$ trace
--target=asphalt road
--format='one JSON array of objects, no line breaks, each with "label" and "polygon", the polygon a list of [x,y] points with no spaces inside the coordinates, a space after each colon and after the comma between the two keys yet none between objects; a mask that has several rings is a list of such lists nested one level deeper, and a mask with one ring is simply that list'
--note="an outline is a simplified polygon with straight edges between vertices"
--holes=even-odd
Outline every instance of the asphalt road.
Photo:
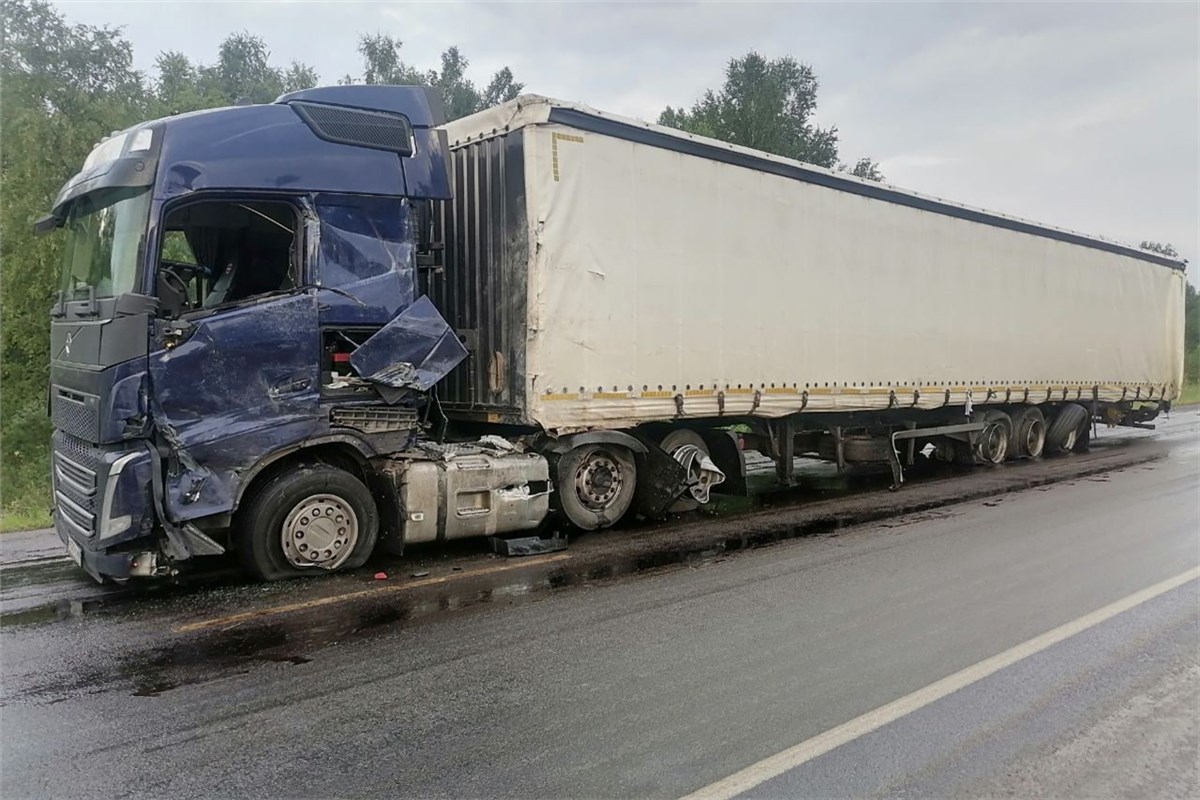
[{"label": "asphalt road", "polygon": [[[452,609],[407,622],[402,615],[360,620],[348,635],[335,603],[263,620],[233,621],[208,635],[179,633],[176,599],[149,599],[128,612],[4,627],[0,793],[5,797],[102,796],[677,797],[703,788],[878,711],[1051,631],[1200,565],[1200,449],[1194,416],[1175,426],[1168,458],[1105,474],[629,577]],[[1199,796],[1200,787],[1200,581],[1188,580],[940,696],[748,786],[745,796]],[[310,643],[275,659],[238,657],[280,637]]]}]

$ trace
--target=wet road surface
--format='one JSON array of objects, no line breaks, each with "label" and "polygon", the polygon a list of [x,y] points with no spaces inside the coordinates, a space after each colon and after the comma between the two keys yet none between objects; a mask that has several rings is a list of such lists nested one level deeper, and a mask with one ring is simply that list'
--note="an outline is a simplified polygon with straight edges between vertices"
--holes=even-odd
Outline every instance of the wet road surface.
[{"label": "wet road surface", "polygon": [[[1171,441],[1168,458],[1082,479],[736,553],[553,590],[532,591],[517,578],[534,561],[483,564],[477,603],[451,603],[430,584],[426,608],[335,602],[328,587],[238,585],[144,596],[115,612],[7,623],[2,636],[3,796],[521,796],[678,796],[695,791],[1200,563],[1200,481],[1195,416],[1178,415],[1158,438]],[[1190,581],[749,789],[749,796],[1107,795],[1193,796],[1200,787],[1196,761],[1200,598],[1196,581]],[[461,571],[481,569],[474,554],[464,554]],[[237,618],[244,607],[285,609]]]}]

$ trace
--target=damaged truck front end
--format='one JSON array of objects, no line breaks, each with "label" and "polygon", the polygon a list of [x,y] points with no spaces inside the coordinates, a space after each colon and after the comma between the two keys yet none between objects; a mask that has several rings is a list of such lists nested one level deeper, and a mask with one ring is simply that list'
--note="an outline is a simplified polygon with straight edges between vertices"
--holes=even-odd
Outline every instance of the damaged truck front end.
[{"label": "damaged truck front end", "polygon": [[[237,540],[240,507],[263,509],[262,495],[313,466],[336,465],[370,493],[390,491],[375,461],[411,447],[432,415],[428,389],[465,357],[463,346],[429,301],[416,296],[417,264],[429,253],[429,203],[450,197],[437,99],[418,87],[342,87],[293,93],[271,104],[199,112],[137,126],[103,141],[62,191],[39,230],[66,229],[62,282],[51,320],[54,524],[73,559],[98,580],[167,575],[194,557],[255,548],[259,543]],[[279,523],[292,572],[344,563],[381,535],[369,512],[332,501],[303,500],[299,517]]]}]

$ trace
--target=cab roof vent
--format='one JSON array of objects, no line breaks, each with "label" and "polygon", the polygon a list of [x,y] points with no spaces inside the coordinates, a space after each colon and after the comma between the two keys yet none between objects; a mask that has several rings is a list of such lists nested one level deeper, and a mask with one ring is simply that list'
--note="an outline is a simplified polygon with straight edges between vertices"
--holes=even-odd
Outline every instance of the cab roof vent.
[{"label": "cab roof vent", "polygon": [[414,152],[414,141],[411,123],[405,115],[376,111],[364,110],[326,104],[293,101],[288,103],[319,138],[332,142],[395,152],[402,156],[412,156]]}]

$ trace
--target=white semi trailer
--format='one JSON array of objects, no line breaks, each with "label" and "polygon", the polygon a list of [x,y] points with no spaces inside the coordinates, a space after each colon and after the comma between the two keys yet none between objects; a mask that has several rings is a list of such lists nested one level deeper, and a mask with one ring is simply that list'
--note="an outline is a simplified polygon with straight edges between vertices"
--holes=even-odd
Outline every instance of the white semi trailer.
[{"label": "white semi trailer", "polygon": [[[446,267],[427,276],[430,295],[467,342],[472,356],[446,383],[442,397],[452,417],[532,428],[558,438],[583,431],[648,432],[650,440],[711,449],[732,422],[752,426],[751,442],[778,459],[781,478],[789,478],[793,454],[896,464],[916,448],[895,443],[934,442],[947,457],[995,462],[1084,446],[1092,419],[1139,425],[1175,398],[1182,380],[1184,264],[1126,245],[963,205],[545,97],[525,96],[445,126],[452,154],[455,197],[445,208]],[[610,464],[626,463],[597,442],[592,456]],[[586,512],[562,497],[575,523],[590,527]],[[723,447],[717,462],[728,473],[738,470]],[[560,496],[575,482],[559,468]]]},{"label": "white semi trailer", "polygon": [[135,126],[98,146],[37,227],[69,230],[60,296],[51,318],[55,525],[73,558],[98,579],[170,574],[188,558],[235,550],[248,569],[265,578],[353,568],[376,547],[534,529],[556,514],[585,531],[608,527],[630,513],[656,517],[704,503],[710,491],[745,491],[744,446],[766,453],[789,483],[796,456],[890,465],[896,487],[919,451],[958,461],[995,463],[1085,447],[1093,423],[1144,426],[1177,396],[1182,378],[1184,263],[1125,245],[969,207],[564,102],[530,95],[443,126],[436,99],[418,87],[336,86],[294,92],[271,103],[180,115]]}]

